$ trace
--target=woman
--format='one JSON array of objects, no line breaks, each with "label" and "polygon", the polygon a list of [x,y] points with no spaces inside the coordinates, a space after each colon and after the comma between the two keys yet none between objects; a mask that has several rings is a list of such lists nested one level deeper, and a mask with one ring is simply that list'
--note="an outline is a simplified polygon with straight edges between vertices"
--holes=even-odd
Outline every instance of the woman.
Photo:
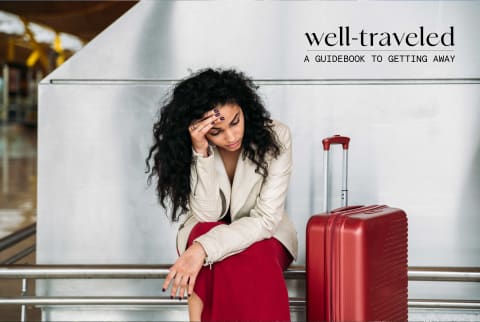
[{"label": "woman", "polygon": [[153,158],[154,163],[149,176],[149,183],[153,175],[157,177],[157,192],[161,206],[171,208],[171,219],[176,222],[181,214],[187,214],[177,234],[177,247],[180,256],[171,268],[163,286],[163,292],[171,285],[171,297],[183,298],[188,293],[189,314],[191,320],[256,320],[290,320],[287,291],[282,272],[297,257],[297,237],[293,224],[287,216],[284,207],[292,165],[290,132],[287,126],[277,121],[272,121],[256,92],[257,87],[243,73],[232,70],[219,70],[208,69],[200,71],[176,85],[171,96],[161,110],[160,118],[153,128],[155,144],[151,147],[147,161],[147,172],[150,171],[149,160]]}]

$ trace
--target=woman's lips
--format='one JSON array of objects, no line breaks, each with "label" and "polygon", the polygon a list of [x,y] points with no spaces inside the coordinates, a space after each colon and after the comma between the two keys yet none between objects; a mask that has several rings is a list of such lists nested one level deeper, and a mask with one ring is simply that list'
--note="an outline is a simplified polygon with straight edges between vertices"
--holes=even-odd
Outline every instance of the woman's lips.
[{"label": "woman's lips", "polygon": [[232,148],[238,147],[237,146],[240,142],[240,140],[230,145],[227,145],[227,147]]}]

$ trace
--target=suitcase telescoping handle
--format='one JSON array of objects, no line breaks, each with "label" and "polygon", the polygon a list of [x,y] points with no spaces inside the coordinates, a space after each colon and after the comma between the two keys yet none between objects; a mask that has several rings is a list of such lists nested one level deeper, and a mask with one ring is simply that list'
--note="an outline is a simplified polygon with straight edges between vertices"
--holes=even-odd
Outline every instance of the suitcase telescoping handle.
[{"label": "suitcase telescoping handle", "polygon": [[329,189],[328,191],[329,184],[328,180],[329,166],[329,154],[330,146],[333,145],[341,144],[343,148],[343,163],[342,178],[341,203],[342,207],[346,207],[348,204],[348,190],[347,186],[348,174],[348,151],[350,139],[351,138],[339,135],[334,135],[334,136],[326,138],[322,140],[324,152],[324,212],[329,212]]}]

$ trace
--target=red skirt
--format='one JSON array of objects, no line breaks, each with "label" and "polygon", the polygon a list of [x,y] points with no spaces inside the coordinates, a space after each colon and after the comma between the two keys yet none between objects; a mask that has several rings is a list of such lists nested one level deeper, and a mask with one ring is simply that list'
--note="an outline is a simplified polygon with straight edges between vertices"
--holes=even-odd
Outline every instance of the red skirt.
[{"label": "red skirt", "polygon": [[[193,290],[203,302],[202,321],[290,321],[290,317],[288,293],[283,275],[283,271],[289,266],[293,259],[287,249],[275,238],[269,238],[255,243],[240,253],[231,256],[210,266],[204,266],[199,273]],[[226,224],[222,222],[207,222],[197,224],[191,231],[188,242],[187,247],[198,237],[204,234],[217,225]]]}]

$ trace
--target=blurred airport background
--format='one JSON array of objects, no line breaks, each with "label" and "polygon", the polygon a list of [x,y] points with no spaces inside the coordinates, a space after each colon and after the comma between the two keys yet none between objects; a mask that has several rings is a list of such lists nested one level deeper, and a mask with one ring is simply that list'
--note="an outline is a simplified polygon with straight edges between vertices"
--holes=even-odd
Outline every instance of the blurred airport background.
[{"label": "blurred airport background", "polygon": [[[0,1],[0,183],[0,239],[5,241],[7,237],[23,229],[30,234],[28,238],[0,253],[0,262],[34,264],[35,259],[36,190],[37,178],[37,86],[41,79],[62,64],[120,16],[134,5],[137,1]],[[0,289],[0,296],[15,296],[20,294],[22,281],[16,280],[7,281],[3,280]],[[18,320],[20,316],[20,306],[1,306],[0,311],[0,321]],[[29,321],[40,320],[39,309],[31,309],[28,315]],[[26,256],[17,260],[11,256],[27,249],[30,251]],[[34,282],[29,289],[34,292]]]}]

